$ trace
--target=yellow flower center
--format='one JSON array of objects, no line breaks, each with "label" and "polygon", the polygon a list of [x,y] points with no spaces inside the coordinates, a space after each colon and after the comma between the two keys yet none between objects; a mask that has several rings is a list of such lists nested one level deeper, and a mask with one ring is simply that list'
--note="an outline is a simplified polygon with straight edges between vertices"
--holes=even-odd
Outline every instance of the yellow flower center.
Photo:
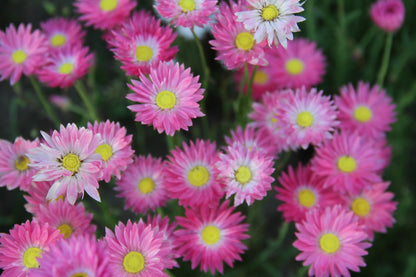
[{"label": "yellow flower center", "polygon": [[268,5],[261,10],[261,14],[262,18],[266,21],[271,21],[276,19],[279,15],[279,11],[275,5]]},{"label": "yellow flower center", "polygon": [[297,75],[303,72],[304,68],[304,64],[301,60],[296,58],[291,58],[293,59],[289,59],[285,64],[285,68],[288,73],[292,75]]},{"label": "yellow flower center", "polygon": [[14,63],[19,64],[23,63],[27,58],[27,55],[25,51],[21,50],[15,50],[12,54],[12,59]]},{"label": "yellow flower center", "polygon": [[327,234],[322,235],[319,241],[320,247],[323,251],[329,254],[335,253],[339,248],[340,246],[340,242],[337,236],[331,233],[327,233]]},{"label": "yellow flower center", "polygon": [[201,233],[202,240],[207,244],[210,245],[216,244],[220,239],[221,238],[221,234],[219,228],[216,227],[211,225],[205,226]]},{"label": "yellow flower center", "polygon": [[136,57],[137,61],[142,61],[146,62],[150,60],[153,56],[153,49],[146,45],[141,45],[136,47]]},{"label": "yellow flower center", "polygon": [[309,127],[313,124],[314,120],[313,116],[310,112],[306,111],[303,111],[298,114],[296,121],[299,126],[304,127],[304,128]]},{"label": "yellow flower center", "polygon": [[352,209],[355,214],[359,216],[363,217],[367,216],[370,211],[370,204],[366,199],[359,197],[354,200],[352,204]]},{"label": "yellow flower center", "polygon": [[269,78],[267,74],[263,71],[261,70],[257,70],[255,73],[254,78],[254,82],[255,84],[259,84],[261,85],[266,84]]},{"label": "yellow flower center", "polygon": [[164,91],[159,92],[157,96],[156,97],[156,105],[162,109],[171,109],[175,106],[176,102],[176,98],[175,94],[170,91],[166,90],[162,90]]},{"label": "yellow flower center", "polygon": [[23,262],[26,268],[38,268],[39,266],[39,264],[36,258],[39,257],[41,257],[41,253],[42,251],[40,248],[36,247],[30,247],[24,252],[23,257]]},{"label": "yellow flower center", "polygon": [[125,270],[129,273],[137,273],[144,269],[145,262],[144,258],[142,254],[136,251],[130,251],[123,259],[123,266]]},{"label": "yellow flower center", "polygon": [[180,0],[178,4],[179,4],[179,5],[182,9],[183,12],[189,12],[194,10],[196,6],[195,1],[193,0]]},{"label": "yellow flower center", "polygon": [[358,121],[364,123],[364,122],[368,122],[372,117],[372,113],[370,109],[368,107],[364,106],[360,106],[356,108],[355,107],[354,114],[354,118]]},{"label": "yellow flower center", "polygon": [[315,195],[311,190],[307,189],[301,189],[298,193],[298,200],[301,205],[308,208],[312,207],[315,203],[316,200]]},{"label": "yellow flower center", "polygon": [[347,156],[343,156],[338,159],[337,165],[340,170],[344,172],[349,173],[353,172],[356,168],[357,167],[356,162],[353,157]]},{"label": "yellow flower center", "polygon": [[74,68],[73,64],[69,62],[65,62],[67,63],[64,63],[60,65],[58,70],[60,74],[71,74],[73,72],[73,68]]},{"label": "yellow flower center", "polygon": [[73,231],[72,227],[68,224],[64,224],[66,223],[62,224],[58,227],[59,232],[63,234],[65,239],[69,238],[71,235]]},{"label": "yellow flower center", "polygon": [[146,177],[139,181],[138,187],[141,193],[145,194],[149,194],[150,193],[154,190],[155,186],[153,179]]},{"label": "yellow flower center", "polygon": [[87,277],[89,276],[85,273],[79,272],[81,273],[76,273],[71,275],[70,277]]},{"label": "yellow flower center", "polygon": [[241,49],[246,51],[252,49],[255,43],[255,41],[253,37],[253,35],[248,32],[240,32],[236,37],[235,42],[237,47]]},{"label": "yellow flower center", "polygon": [[78,156],[74,154],[70,153],[69,152],[62,160],[62,164],[64,168],[72,172],[77,172],[81,164],[81,161],[80,161]]},{"label": "yellow flower center", "polygon": [[64,45],[66,41],[66,37],[64,35],[60,34],[56,34],[54,35],[50,38],[50,42],[52,46],[57,47]]},{"label": "yellow flower center", "polygon": [[29,160],[24,154],[23,156],[19,156],[15,161],[15,168],[21,172],[27,170],[29,166],[28,167]]},{"label": "yellow flower center", "polygon": [[99,5],[101,9],[102,10],[107,12],[111,11],[115,9],[117,5],[117,0],[101,0],[99,4]]},{"label": "yellow flower center", "polygon": [[243,185],[247,183],[251,180],[252,176],[252,173],[250,169],[246,166],[241,166],[236,170],[235,175],[235,180],[241,184]]},{"label": "yellow flower center", "polygon": [[112,148],[110,145],[105,143],[100,145],[96,148],[95,153],[99,153],[104,161],[108,161],[112,156],[113,155]]},{"label": "yellow flower center", "polygon": [[210,176],[208,170],[203,166],[196,166],[189,170],[187,177],[188,177],[188,180],[193,186],[200,187],[204,185],[208,182]]}]

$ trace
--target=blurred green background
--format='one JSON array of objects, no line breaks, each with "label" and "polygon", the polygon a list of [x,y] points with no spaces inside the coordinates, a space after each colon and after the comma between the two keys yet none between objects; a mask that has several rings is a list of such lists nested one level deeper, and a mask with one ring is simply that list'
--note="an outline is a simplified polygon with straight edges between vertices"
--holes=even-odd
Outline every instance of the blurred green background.
[{"label": "blurred green background", "polygon": [[[391,182],[390,191],[394,192],[398,207],[395,213],[396,223],[386,234],[376,234],[374,243],[365,259],[368,266],[352,276],[416,276],[416,200],[416,169],[416,123],[416,21],[412,15],[416,10],[416,1],[404,0],[406,8],[406,17],[403,27],[394,35],[390,64],[384,87],[397,105],[397,120],[387,138],[393,149],[393,157],[390,165],[384,173],[383,178]],[[304,4],[306,21],[300,24],[302,32],[296,33],[295,37],[306,37],[316,42],[327,57],[327,73],[322,84],[317,86],[328,94],[337,94],[340,86],[349,83],[355,84],[360,80],[375,84],[386,39],[386,34],[373,25],[369,16],[370,0],[351,1],[341,0],[309,0]],[[275,192],[271,190],[264,200],[255,202],[250,208],[239,207],[247,216],[248,221],[252,226],[250,230],[251,239],[245,242],[249,248],[241,262],[236,262],[233,269],[226,266],[225,276],[306,276],[306,271],[294,258],[298,252],[291,245],[294,240],[294,224],[283,224],[281,215],[275,211],[278,203],[274,196]],[[101,38],[101,32],[86,28],[88,32],[86,43],[96,55],[96,66],[84,80],[90,89],[90,96],[98,108],[101,118],[120,122],[134,137],[134,148],[137,154],[150,154],[163,157],[167,152],[164,135],[159,135],[151,128],[134,123],[132,114],[126,107],[127,79]],[[218,146],[223,143],[223,138],[236,123],[232,108],[237,96],[231,73],[224,70],[214,59],[215,55],[206,42],[211,38],[207,35],[203,40],[212,75],[209,88],[206,94],[206,110],[209,127],[205,133],[200,119],[194,121],[194,126],[189,133],[181,132],[179,137],[184,139],[200,137],[217,141]],[[22,78],[21,85],[24,94],[18,98],[7,81],[0,82],[0,138],[13,141],[16,136],[32,139],[39,136],[39,130],[48,130],[54,127],[43,111],[27,78]],[[39,23],[53,16],[76,17],[70,0],[1,0],[0,29],[4,30],[10,23],[32,23],[35,28],[39,28]],[[21,192],[0,188],[0,232],[7,232],[16,223],[20,223],[31,217],[23,209],[24,201]],[[175,42],[179,47],[178,60],[182,62],[196,74],[201,73],[197,49],[194,42],[179,37]],[[115,198],[110,184],[99,187],[104,201],[108,204],[111,216],[124,221],[128,218],[137,219],[137,215],[123,211],[123,201]],[[82,116],[68,111],[58,111],[62,123],[75,122],[81,125],[86,123]],[[190,263],[181,263],[182,267],[171,271],[176,276],[205,276],[197,269],[191,272]],[[82,105],[73,88],[64,90],[44,88],[48,94],[62,94],[68,97],[75,103]],[[107,208],[91,201],[86,197],[86,203],[91,210],[100,211]],[[140,0],[137,9],[152,9],[152,1]],[[307,159],[310,153],[294,154],[289,162],[296,163],[298,159]],[[170,203],[166,209],[171,216],[177,209],[175,203]],[[103,216],[95,218],[95,223],[112,222],[108,218]],[[98,233],[102,234],[104,226],[99,225]]]}]

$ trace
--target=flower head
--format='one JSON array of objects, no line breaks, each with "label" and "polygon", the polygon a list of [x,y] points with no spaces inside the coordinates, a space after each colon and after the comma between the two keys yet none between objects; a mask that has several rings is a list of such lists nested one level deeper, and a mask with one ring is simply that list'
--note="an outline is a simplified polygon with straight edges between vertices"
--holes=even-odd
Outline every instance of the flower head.
[{"label": "flower head", "polygon": [[404,20],[405,14],[405,7],[402,0],[378,0],[372,4],[370,10],[370,14],[371,18],[376,25],[381,29],[387,32],[394,32],[398,30],[402,25]]},{"label": "flower head", "polygon": [[54,17],[40,23],[41,31],[45,34],[46,38],[49,43],[49,48],[55,50],[72,45],[82,45],[84,37],[86,33],[82,28],[80,23],[74,19],[69,19],[61,17]]}]

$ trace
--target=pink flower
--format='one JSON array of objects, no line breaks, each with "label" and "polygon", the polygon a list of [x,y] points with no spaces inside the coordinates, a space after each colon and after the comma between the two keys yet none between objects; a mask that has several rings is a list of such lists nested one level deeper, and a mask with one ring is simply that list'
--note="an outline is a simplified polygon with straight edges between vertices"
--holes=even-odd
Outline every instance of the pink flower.
[{"label": "pink flower", "polygon": [[74,19],[69,19],[61,17],[54,17],[40,23],[41,31],[45,34],[46,38],[49,42],[50,49],[59,49],[63,47],[68,47],[68,45],[82,45],[84,37],[86,33],[82,28],[80,23]]},{"label": "pink flower", "polygon": [[13,85],[20,79],[22,74],[28,76],[36,72],[39,67],[44,63],[44,56],[48,48],[44,35],[39,30],[35,30],[32,34],[32,28],[31,24],[25,25],[21,23],[16,30],[15,25],[11,24],[6,28],[5,32],[0,31],[0,82],[10,77],[10,84]]},{"label": "pink flower", "polygon": [[79,128],[74,124],[68,124],[65,128],[62,124],[59,131],[54,130],[51,136],[41,131],[44,140],[39,147],[32,149],[28,157],[34,161],[30,165],[39,171],[33,177],[33,181],[52,181],[53,184],[48,193],[47,198],[49,200],[56,199],[63,194],[69,203],[74,204],[79,194],[84,195],[84,190],[95,200],[100,201],[100,197],[97,189],[99,185],[97,180],[101,178],[101,164],[102,160],[100,155],[95,153],[96,147],[102,143],[101,139],[99,135],[94,135],[92,131],[88,130],[83,127]]},{"label": "pink flower", "polygon": [[32,183],[32,177],[36,171],[29,165],[31,161],[27,155],[32,148],[39,146],[39,142],[38,138],[33,141],[25,140],[21,137],[17,137],[13,144],[5,140],[0,140],[0,187],[6,186],[9,191],[18,187],[18,188],[25,191],[29,190]]},{"label": "pink flower", "polygon": [[3,270],[1,277],[28,277],[39,265],[38,259],[55,243],[63,237],[59,232],[59,231],[52,228],[47,224],[41,225],[35,222],[30,222],[29,220],[20,225],[16,224],[14,226],[9,232],[11,234],[0,233],[0,266]]},{"label": "pink flower", "polygon": [[371,243],[365,242],[367,235],[360,227],[356,218],[352,212],[348,212],[339,205],[331,207],[328,207],[323,210],[316,208],[306,213],[306,219],[301,223],[296,223],[297,232],[295,233],[297,240],[292,244],[302,252],[296,256],[296,261],[304,261],[303,266],[309,266],[308,276],[324,277],[327,276],[350,276],[349,270],[358,272],[360,266],[366,266],[362,256],[367,255],[367,251],[365,249],[370,247]]},{"label": "pink flower", "polygon": [[402,25],[405,15],[405,6],[401,0],[378,0],[371,5],[370,14],[371,18],[376,25],[381,29],[387,32],[394,32],[398,30]]},{"label": "pink flower", "polygon": [[117,180],[121,178],[121,172],[125,170],[129,164],[133,163],[133,156],[134,152],[131,147],[132,135],[126,135],[127,131],[125,127],[121,127],[118,122],[111,122],[108,120],[104,122],[94,122],[94,124],[88,123],[88,129],[93,131],[94,134],[98,134],[101,136],[103,143],[98,146],[95,152],[100,154],[103,160],[102,166],[103,174],[103,178],[105,182],[109,182],[112,176],[116,176]]},{"label": "pink flower", "polygon": [[217,0],[156,0],[154,6],[158,13],[163,17],[171,20],[171,23],[177,26],[189,27],[190,28],[194,26],[202,27],[210,22],[210,17],[217,9]]},{"label": "pink flower", "polygon": [[44,181],[46,182],[33,182],[31,186],[30,186],[28,190],[28,194],[23,195],[27,203],[24,206],[27,212],[33,214],[31,215],[35,216],[40,213],[40,211],[41,207],[46,205],[50,202],[46,199],[47,194],[49,190],[52,185],[52,182],[48,182]]},{"label": "pink flower", "polygon": [[212,35],[214,36],[214,40],[210,40],[209,42],[218,53],[216,59],[222,61],[229,70],[241,67],[246,63],[253,65],[265,65],[269,64],[265,57],[263,48],[265,43],[258,44],[253,38],[253,34],[245,30],[244,26],[241,22],[237,22],[235,12],[244,10],[243,1],[236,3],[232,0],[229,5],[224,2],[220,3],[219,13],[216,14],[217,23],[212,24]]},{"label": "pink flower", "polygon": [[138,103],[127,107],[136,113],[135,121],[139,121],[143,124],[153,125],[156,130],[160,133],[164,132],[168,135],[174,135],[175,132],[181,129],[188,130],[188,126],[192,126],[192,119],[198,117],[204,116],[198,103],[203,97],[204,90],[198,82],[199,76],[195,77],[191,73],[189,68],[185,69],[184,65],[180,65],[177,63],[170,63],[161,62],[156,67],[151,69],[148,77],[140,73],[140,82],[132,79],[132,84],[128,84],[129,88],[135,92],[127,95],[127,99]]},{"label": "pink flower", "polygon": [[77,12],[81,14],[79,18],[80,20],[85,21],[87,26],[93,26],[94,28],[104,30],[113,28],[120,24],[128,17],[130,13],[136,6],[137,2],[133,0],[76,0],[74,4],[77,10]]},{"label": "pink flower", "polygon": [[361,135],[366,136],[372,139],[377,139],[385,137],[385,132],[392,130],[390,125],[396,121],[395,105],[392,102],[392,98],[386,94],[386,91],[377,85],[370,87],[370,83],[359,82],[356,90],[351,84],[341,87],[339,96],[335,96],[335,103],[339,110],[338,118],[340,122],[340,128],[343,130],[359,132]]},{"label": "pink flower", "polygon": [[133,164],[130,164],[124,172],[120,180],[116,181],[115,190],[120,193],[116,196],[125,198],[126,204],[124,209],[131,208],[136,213],[145,213],[149,210],[155,211],[159,207],[164,206],[169,199],[167,190],[165,186],[165,170],[161,158],[154,158],[149,155],[147,157],[143,156],[139,156],[135,158]]},{"label": "pink flower", "polygon": [[165,166],[166,174],[166,186],[171,197],[179,200],[179,204],[183,206],[217,206],[221,197],[224,195],[220,184],[217,179],[217,175],[215,169],[215,164],[217,157],[216,143],[197,139],[195,142],[190,141],[189,145],[183,142],[183,150],[177,148],[171,151]]},{"label": "pink flower", "polygon": [[176,235],[176,246],[178,254],[182,256],[184,261],[190,260],[192,269],[200,265],[200,270],[206,273],[209,269],[214,276],[216,270],[223,274],[223,262],[226,262],[232,268],[234,260],[241,260],[241,256],[247,248],[241,241],[249,238],[248,232],[248,224],[241,223],[245,217],[239,212],[235,212],[233,207],[228,207],[229,202],[225,201],[219,207],[212,207],[202,206],[199,208],[185,209],[185,217],[176,216],[177,223],[184,229],[179,229],[173,233]]}]

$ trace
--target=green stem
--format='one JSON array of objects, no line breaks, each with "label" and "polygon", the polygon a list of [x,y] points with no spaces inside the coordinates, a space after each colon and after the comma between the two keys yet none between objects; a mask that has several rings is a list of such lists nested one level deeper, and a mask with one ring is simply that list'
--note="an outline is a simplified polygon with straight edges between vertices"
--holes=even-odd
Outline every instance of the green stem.
[{"label": "green stem", "polygon": [[253,68],[251,76],[248,82],[248,87],[247,94],[249,98],[250,101],[249,101],[251,104],[252,94],[252,86],[254,81],[255,75],[257,71],[258,66],[257,65]]},{"label": "green stem", "polygon": [[174,149],[175,146],[174,137],[169,135],[166,135],[166,139],[168,150],[169,151],[173,149]]},{"label": "green stem", "polygon": [[191,28],[191,31],[195,39],[195,41],[197,45],[204,73],[204,77],[202,83],[202,87],[206,89],[204,90],[207,90],[210,73],[209,67],[207,65],[206,59],[201,41],[200,41],[193,28]]},{"label": "green stem", "polygon": [[88,111],[89,117],[91,119],[94,121],[99,121],[99,116],[98,118],[97,113],[94,106],[92,105],[90,100],[87,95],[85,85],[80,81],[79,80],[74,83],[74,87],[75,87],[77,91]]},{"label": "green stem", "polygon": [[55,125],[56,128],[59,128],[60,122],[53,109],[49,102],[46,98],[39,84],[35,78],[31,76],[30,75],[29,79],[40,101],[48,116]]},{"label": "green stem", "polygon": [[386,43],[382,59],[381,67],[380,67],[377,79],[377,83],[381,88],[383,85],[384,81],[387,71],[389,63],[391,50],[392,46],[393,37],[393,33],[387,33],[386,42]]}]

